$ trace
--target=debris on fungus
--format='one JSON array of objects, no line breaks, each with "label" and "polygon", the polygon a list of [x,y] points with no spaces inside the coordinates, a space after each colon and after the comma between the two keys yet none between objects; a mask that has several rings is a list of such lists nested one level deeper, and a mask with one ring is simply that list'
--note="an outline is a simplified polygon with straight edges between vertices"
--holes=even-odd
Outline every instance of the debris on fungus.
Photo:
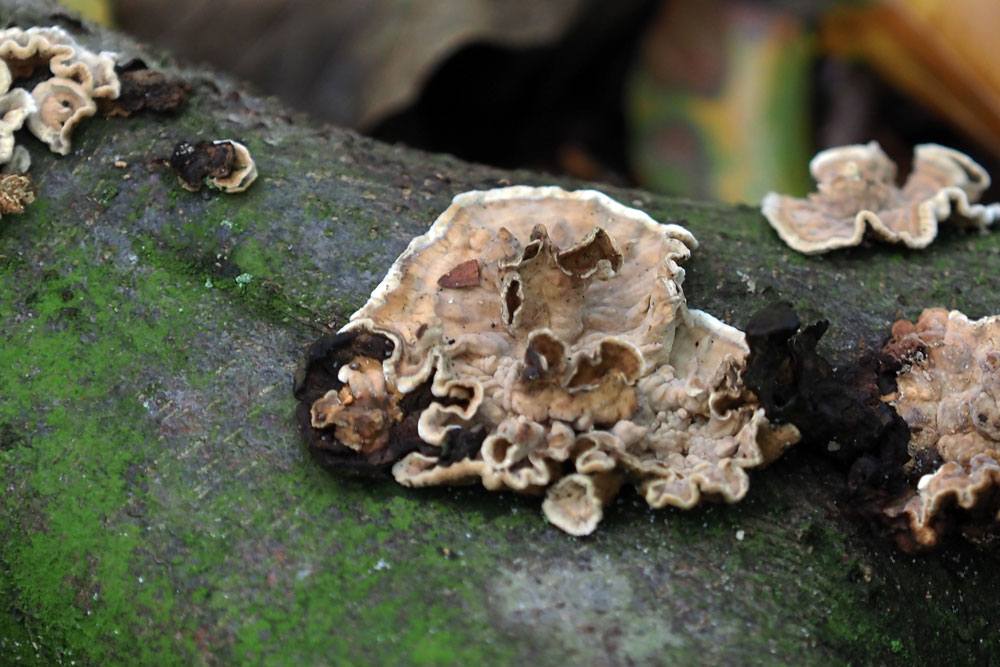
[{"label": "debris on fungus", "polygon": [[204,184],[227,193],[241,192],[249,187],[257,178],[257,171],[255,163],[248,150],[243,144],[230,140],[202,141],[195,144],[181,142],[177,144],[169,161],[171,167],[177,174],[180,185],[191,192],[198,192]]},{"label": "debris on fungus", "polygon": [[8,214],[20,214],[24,212],[26,206],[34,202],[36,194],[35,187],[29,176],[18,174],[1,174],[0,179],[0,216]]},{"label": "debris on fungus", "polygon": [[162,113],[176,111],[184,104],[190,91],[190,84],[181,80],[171,79],[162,73],[157,71],[143,68],[122,72],[119,76],[121,87],[120,94],[114,99],[102,99],[98,101],[99,108],[105,115],[126,117],[143,110],[153,111]]},{"label": "debris on fungus", "polygon": [[956,527],[971,538],[995,537],[1000,525],[1000,354],[1000,315],[972,321],[960,312],[934,308],[924,310],[916,323],[901,319],[892,326],[892,336],[882,353],[897,368],[896,390],[882,397],[904,418],[910,430],[908,476],[916,486],[885,511],[891,517],[904,518],[918,546],[933,547],[946,531]]},{"label": "debris on fungus", "polygon": [[746,469],[768,463],[799,438],[794,426],[772,426],[755,396],[739,381],[749,351],[742,332],[685,305],[681,265],[697,245],[693,235],[678,225],[664,225],[597,192],[519,186],[459,195],[425,234],[413,240],[362,308],[336,336],[323,338],[309,350],[296,378],[299,422],[313,453],[324,466],[391,471],[397,482],[409,486],[481,482],[487,489],[546,494],[543,510],[551,523],[574,535],[590,534],[624,479],[634,483],[651,507],[692,507],[703,499],[738,501],[749,490]]},{"label": "debris on fungus", "polygon": [[957,151],[934,144],[918,145],[915,150],[913,169],[902,189],[895,184],[896,166],[873,140],[869,143],[827,149],[817,154],[810,163],[810,173],[817,182],[817,191],[804,200],[769,192],[762,202],[762,212],[770,224],[790,247],[805,254],[817,254],[840,248],[860,245],[867,228],[879,239],[892,243],[902,243],[911,248],[925,248],[936,237],[939,223],[948,220],[959,226],[984,229],[1000,217],[1000,205],[973,204],[990,185],[989,174],[969,157]]}]

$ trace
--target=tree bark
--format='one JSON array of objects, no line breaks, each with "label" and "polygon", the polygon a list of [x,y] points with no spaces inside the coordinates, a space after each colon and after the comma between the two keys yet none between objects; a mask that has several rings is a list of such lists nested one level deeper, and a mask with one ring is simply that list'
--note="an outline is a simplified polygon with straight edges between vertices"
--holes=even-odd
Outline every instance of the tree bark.
[{"label": "tree bark", "polygon": [[[820,457],[795,450],[767,470],[753,472],[750,495],[740,504],[653,512],[635,494],[623,494],[591,538],[572,538],[544,523],[537,499],[468,489],[418,490],[323,472],[307,456],[292,418],[291,378],[302,351],[318,335],[343,325],[412,237],[423,232],[456,193],[516,183],[595,187],[663,222],[684,223],[702,243],[686,267],[687,302],[740,327],[757,308],[781,298],[832,321],[825,351],[841,363],[880,343],[893,320],[931,306],[958,307],[974,318],[996,311],[998,238],[945,231],[926,252],[879,246],[812,258],[788,251],[754,208],[681,200],[524,172],[507,172],[381,143],[314,122],[215,73],[181,68],[113,33],[76,26],[87,46],[133,54],[192,83],[192,96],[181,114],[88,119],[75,131],[73,153],[61,158],[24,133],[40,195],[25,214],[0,220],[0,461],[5,492],[0,510],[0,655],[23,664],[433,663],[638,664],[986,663],[997,659],[1000,573],[996,557],[959,544],[937,555],[911,558],[841,512],[842,473]],[[236,195],[185,192],[165,163],[177,141],[237,139],[249,147],[261,176],[247,192]],[[67,21],[54,3],[0,0],[0,16],[24,27]]]}]

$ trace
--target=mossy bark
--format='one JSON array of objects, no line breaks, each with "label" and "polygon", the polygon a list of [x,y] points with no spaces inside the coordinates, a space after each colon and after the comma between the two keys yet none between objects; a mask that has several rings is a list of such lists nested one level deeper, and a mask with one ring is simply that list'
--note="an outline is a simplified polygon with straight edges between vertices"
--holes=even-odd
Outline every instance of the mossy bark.
[{"label": "mossy bark", "polygon": [[[545,524],[536,499],[470,489],[421,491],[324,473],[307,457],[293,421],[292,374],[304,346],[358,307],[411,237],[422,232],[457,192],[512,183],[582,185],[527,172],[505,172],[387,145],[311,121],[210,72],[184,70],[194,94],[181,115],[87,120],[76,132],[72,155],[55,157],[29,136],[19,138],[32,152],[40,199],[25,214],[0,220],[0,462],[4,493],[0,514],[0,656],[20,664],[445,663],[495,664],[530,659],[536,664],[765,663],[983,663],[997,660],[1000,570],[995,557],[962,547],[929,557],[905,557],[840,512],[840,473],[822,460],[800,451],[753,475],[750,495],[738,505],[652,512],[634,495],[623,495],[592,538],[573,539]],[[739,326],[761,305],[781,298],[832,320],[826,350],[841,362],[877,343],[897,316],[915,317],[924,306],[958,307],[974,318],[997,310],[999,237],[945,233],[927,252],[879,246],[810,259],[786,250],[755,209],[678,200],[597,185],[598,189],[663,221],[685,223],[702,243],[687,266],[688,302]],[[262,177],[243,195],[183,191],[163,162],[179,140],[242,140],[255,157]],[[54,4],[0,0],[0,17],[24,26],[59,21]],[[139,52],[122,37],[94,30],[80,38],[93,47]],[[143,53],[151,66],[171,68],[165,58]]]}]

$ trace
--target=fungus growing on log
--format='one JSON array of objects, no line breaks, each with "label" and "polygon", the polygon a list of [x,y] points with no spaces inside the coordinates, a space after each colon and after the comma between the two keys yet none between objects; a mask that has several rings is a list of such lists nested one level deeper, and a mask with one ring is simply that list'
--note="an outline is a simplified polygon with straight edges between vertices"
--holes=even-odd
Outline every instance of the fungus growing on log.
[{"label": "fungus growing on log", "polygon": [[257,178],[257,171],[255,163],[246,147],[241,143],[230,140],[204,141],[193,144],[186,142],[178,143],[170,159],[170,165],[177,174],[180,185],[193,193],[199,191],[204,184],[227,193],[241,192],[249,187]]},{"label": "fungus growing on log", "polygon": [[54,76],[74,80],[93,98],[116,98],[120,91],[120,84],[114,68],[118,55],[112,52],[94,53],[77,43],[71,35],[59,27],[10,28],[0,31],[0,57],[7,65],[14,79],[27,79],[32,77],[37,69],[46,65]]},{"label": "fungus growing on log", "polygon": [[664,225],[597,192],[517,186],[459,195],[425,234],[413,240],[368,300],[336,337],[322,340],[311,349],[297,374],[298,419],[313,452],[325,466],[390,470],[399,484],[418,486],[479,481],[488,489],[547,494],[542,510],[553,524],[576,536],[592,533],[623,479],[633,482],[651,506],[691,507],[705,498],[737,502],[749,489],[747,469],[769,462],[799,438],[793,426],[772,427],[754,395],[739,382],[748,352],[742,332],[685,305],[681,265],[697,245],[693,235],[678,225]]},{"label": "fungus growing on log", "polygon": [[14,132],[21,129],[27,119],[36,109],[36,105],[32,95],[22,88],[9,89],[10,78],[5,65],[0,60],[0,165],[8,171],[22,173],[26,170],[31,161],[23,147],[19,152],[15,145]]},{"label": "fungus growing on log", "polygon": [[117,54],[110,52],[93,53],[77,43],[71,35],[58,27],[35,27],[26,29],[16,28],[0,29],[0,91],[7,91],[13,82],[37,80],[36,72],[46,67],[53,76],[45,78],[36,84],[29,95],[23,88],[15,88],[0,98],[0,164],[16,163],[7,171],[26,172],[31,161],[23,150],[14,158],[13,138],[8,139],[7,134],[19,128],[26,121],[28,129],[57,153],[67,155],[71,148],[70,134],[81,118],[93,115],[96,110],[95,98],[114,98],[119,94],[120,84],[115,69]]},{"label": "fungus growing on log", "polygon": [[35,136],[48,145],[53,152],[63,155],[68,154],[71,149],[71,135],[74,128],[83,118],[94,115],[97,109],[96,104],[83,86],[72,80],[58,77],[53,77],[38,84],[32,91],[37,110],[28,117],[27,126]]},{"label": "fungus growing on log", "polygon": [[892,326],[892,337],[882,352],[898,368],[897,390],[883,397],[907,422],[910,432],[909,452],[912,458],[907,467],[917,485],[887,509],[887,515],[904,519],[919,546],[934,546],[946,530],[957,527],[969,537],[995,536],[1000,528],[1000,362],[1000,315],[970,321],[962,312],[933,308],[924,310],[916,323],[901,319]]},{"label": "fungus growing on log", "polygon": [[801,200],[771,192],[762,201],[762,212],[770,224],[790,247],[805,254],[817,254],[840,248],[860,245],[868,228],[878,239],[892,243],[902,243],[911,248],[925,248],[937,235],[939,223],[948,220],[959,226],[983,230],[1000,216],[1000,205],[973,204],[990,185],[989,174],[969,157],[957,151],[934,144],[918,145],[915,150],[913,169],[902,188],[895,186],[896,166],[875,141],[865,144],[831,148],[818,153],[810,163],[810,173],[817,182],[818,191]]}]

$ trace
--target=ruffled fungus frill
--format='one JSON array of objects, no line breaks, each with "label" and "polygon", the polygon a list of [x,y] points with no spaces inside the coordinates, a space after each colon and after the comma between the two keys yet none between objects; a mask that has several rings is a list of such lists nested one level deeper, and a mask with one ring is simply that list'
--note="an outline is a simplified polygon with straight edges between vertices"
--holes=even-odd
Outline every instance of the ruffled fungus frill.
[{"label": "ruffled fungus frill", "polygon": [[15,143],[14,132],[20,129],[31,114],[35,112],[37,108],[34,100],[30,93],[21,88],[9,89],[11,78],[6,65],[0,60],[0,163],[5,171],[13,171],[20,174],[26,171],[30,160],[23,148],[19,150]]},{"label": "ruffled fungus frill", "polygon": [[904,418],[910,430],[911,477],[918,477],[915,489],[885,511],[889,516],[905,519],[919,547],[934,546],[946,530],[956,525],[972,538],[995,535],[1000,527],[1000,351],[1000,315],[972,321],[958,311],[934,308],[924,310],[915,324],[902,319],[894,324],[891,337],[882,354],[898,366],[897,391],[882,397]]},{"label": "ruffled fungus frill", "polygon": [[757,400],[739,381],[748,351],[742,332],[685,306],[682,264],[697,244],[690,232],[676,225],[663,225],[596,192],[518,186],[459,195],[424,235],[414,239],[364,305],[336,337],[322,340],[309,351],[296,380],[300,423],[314,453],[325,465],[391,469],[397,482],[410,486],[480,481],[487,489],[547,494],[542,508],[552,524],[580,536],[594,531],[605,506],[625,479],[634,483],[651,506],[691,507],[704,498],[738,501],[749,490],[746,469],[769,462],[799,437],[793,426],[772,428]]},{"label": "ruffled fungus frill", "polygon": [[71,35],[60,28],[54,27],[10,28],[0,31],[0,57],[7,65],[14,79],[29,79],[39,67],[47,66],[54,76],[75,81],[94,98],[116,98],[120,91],[120,84],[115,69],[118,54],[111,52],[94,53],[77,43]]},{"label": "ruffled fungus frill", "polygon": [[[19,106],[30,99],[30,107],[25,115],[28,129],[57,153],[64,155],[71,150],[70,136],[75,125],[83,118],[96,112],[95,98],[113,98],[119,95],[120,85],[115,69],[117,54],[109,52],[93,53],[76,42],[70,34],[57,27],[34,27],[29,29],[11,28],[0,30],[0,84],[5,84],[4,91],[13,81],[37,81],[36,71],[46,68],[54,75],[39,81],[29,93],[22,88],[16,88],[0,99],[0,105],[9,110],[11,104],[2,102],[9,96],[17,94]],[[13,164],[13,139],[6,139],[7,128],[0,123],[0,164]],[[30,162],[25,151],[20,151],[17,157],[15,171],[26,171]],[[18,129],[26,120],[22,117],[14,129]],[[4,118],[5,123],[11,124],[10,120]]]},{"label": "ruffled fungus frill", "polygon": [[96,114],[97,106],[84,87],[72,80],[58,77],[53,77],[40,83],[33,89],[32,94],[38,110],[29,116],[27,124],[33,134],[48,145],[53,152],[63,155],[69,154],[71,147],[71,135],[74,128],[84,118]]},{"label": "ruffled fungus frill", "polygon": [[957,151],[934,144],[918,145],[915,150],[913,169],[902,188],[895,186],[896,166],[873,140],[869,143],[827,149],[817,154],[810,163],[810,173],[817,182],[818,191],[801,200],[771,192],[762,201],[762,212],[770,224],[790,247],[805,254],[818,254],[839,248],[859,245],[868,227],[878,239],[893,243],[902,243],[911,248],[925,248],[936,237],[939,223],[948,219],[960,226],[984,229],[1000,217],[1000,205],[973,204],[990,185],[989,174],[969,157]]}]

